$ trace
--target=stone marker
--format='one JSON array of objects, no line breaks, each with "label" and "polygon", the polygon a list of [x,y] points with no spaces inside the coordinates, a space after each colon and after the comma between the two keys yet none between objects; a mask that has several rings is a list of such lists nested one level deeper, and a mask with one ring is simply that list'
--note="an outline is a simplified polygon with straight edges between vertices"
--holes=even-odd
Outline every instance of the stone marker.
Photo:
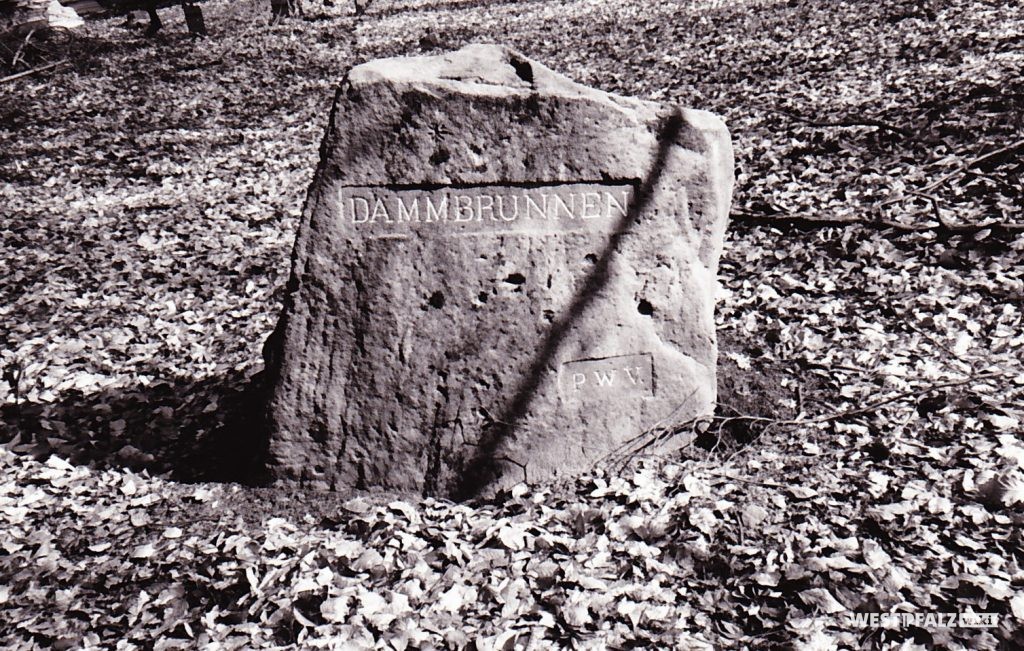
[{"label": "stone marker", "polygon": [[650,429],[681,423],[712,410],[716,391],[713,299],[733,180],[730,138],[721,120],[708,113],[624,98],[582,86],[507,48],[475,44],[443,56],[377,60],[353,68],[341,84],[297,237],[284,313],[265,350],[272,389],[269,407],[269,457],[272,476],[321,488],[372,488],[461,499],[518,483],[582,471]]}]

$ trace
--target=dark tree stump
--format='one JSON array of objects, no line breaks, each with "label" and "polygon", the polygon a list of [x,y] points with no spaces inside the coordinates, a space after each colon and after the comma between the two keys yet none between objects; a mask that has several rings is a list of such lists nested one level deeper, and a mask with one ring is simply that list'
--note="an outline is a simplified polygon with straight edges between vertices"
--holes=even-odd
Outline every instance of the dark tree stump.
[{"label": "dark tree stump", "polygon": [[208,33],[205,25],[201,7],[193,2],[182,2],[182,6],[189,33],[195,36],[206,36]]},{"label": "dark tree stump", "polygon": [[155,7],[146,8],[151,22],[145,31],[145,36],[149,37],[154,35],[162,28],[162,23]]},{"label": "dark tree stump", "polygon": [[303,10],[301,0],[271,0],[271,23],[274,24],[287,17],[300,16],[303,14]]}]

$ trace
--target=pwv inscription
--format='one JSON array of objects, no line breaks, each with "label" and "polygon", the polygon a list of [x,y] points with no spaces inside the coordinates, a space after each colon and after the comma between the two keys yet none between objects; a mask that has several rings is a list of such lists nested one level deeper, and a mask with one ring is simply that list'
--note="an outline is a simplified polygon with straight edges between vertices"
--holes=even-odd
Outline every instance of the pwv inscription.
[{"label": "pwv inscription", "polygon": [[560,393],[566,398],[603,397],[608,396],[635,395],[649,397],[654,395],[653,368],[653,357],[649,354],[636,354],[595,359],[570,361],[563,364],[559,376]]},{"label": "pwv inscription", "polygon": [[634,188],[627,184],[573,183],[557,185],[444,187],[435,189],[399,189],[383,187],[339,187],[336,195],[337,211],[344,229],[371,237],[401,236],[415,233],[423,236],[486,233],[553,233],[577,231],[610,232],[623,227]]}]

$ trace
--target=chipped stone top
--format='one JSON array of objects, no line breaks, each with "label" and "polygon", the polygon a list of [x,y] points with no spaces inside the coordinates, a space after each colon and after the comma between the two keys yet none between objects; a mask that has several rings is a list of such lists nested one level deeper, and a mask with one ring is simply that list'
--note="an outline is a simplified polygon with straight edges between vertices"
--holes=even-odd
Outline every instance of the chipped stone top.
[{"label": "chipped stone top", "polygon": [[447,87],[462,93],[481,95],[507,95],[511,92],[524,94],[539,93],[570,98],[584,98],[611,103],[623,108],[635,109],[652,103],[616,95],[581,85],[508,47],[494,44],[470,44],[456,51],[440,55],[412,57],[398,57],[375,60],[353,67],[348,76],[348,81],[355,87],[383,82],[387,83]]},{"label": "chipped stone top", "polygon": [[658,145],[658,132],[672,114],[679,114],[686,124],[667,160],[664,182],[677,182],[696,171],[697,158],[706,157],[707,173],[732,174],[727,128],[718,117],[707,112],[617,95],[582,85],[508,47],[492,44],[473,44],[453,52],[429,56],[378,59],[355,67],[346,74],[331,125],[333,148],[321,171],[338,186],[443,184],[568,183],[605,179],[624,180],[644,178]]}]

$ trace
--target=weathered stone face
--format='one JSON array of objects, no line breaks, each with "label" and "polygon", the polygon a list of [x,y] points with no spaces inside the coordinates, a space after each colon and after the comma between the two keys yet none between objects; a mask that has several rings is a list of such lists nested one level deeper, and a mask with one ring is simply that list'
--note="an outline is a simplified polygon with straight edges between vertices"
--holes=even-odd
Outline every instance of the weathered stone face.
[{"label": "weathered stone face", "polygon": [[272,475],[322,488],[373,488],[463,498],[514,483],[581,471],[651,428],[674,425],[712,410],[715,394],[714,288],[733,179],[731,146],[725,126],[711,114],[619,97],[581,86],[503,47],[475,45],[445,56],[373,61],[352,69],[341,86],[297,239],[285,311],[266,351],[273,392],[269,408]]}]

